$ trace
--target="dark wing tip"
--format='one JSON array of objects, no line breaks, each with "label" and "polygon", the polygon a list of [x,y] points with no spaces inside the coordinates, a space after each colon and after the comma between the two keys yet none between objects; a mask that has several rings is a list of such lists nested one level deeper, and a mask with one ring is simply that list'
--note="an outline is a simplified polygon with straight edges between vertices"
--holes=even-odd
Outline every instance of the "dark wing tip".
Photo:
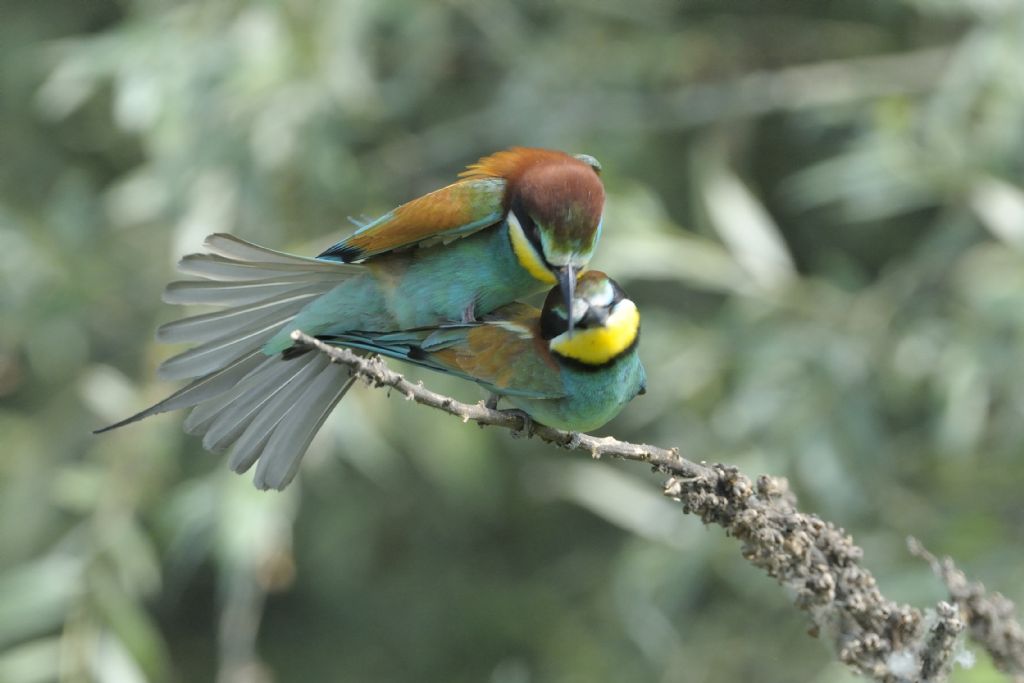
[{"label": "dark wing tip", "polygon": [[364,254],[364,250],[341,243],[333,246],[318,255],[317,258],[325,260],[334,260],[346,263],[351,263],[362,259]]},{"label": "dark wing tip", "polygon": [[104,433],[137,421],[148,415],[140,413],[115,423],[93,430],[92,434],[96,435]]},{"label": "dark wing tip", "polygon": [[[93,430],[92,434],[101,434],[139,421],[148,417],[166,412],[168,409],[163,407],[170,399],[174,398],[179,394],[176,394],[146,409],[115,423]],[[179,391],[179,393],[189,388],[189,387]]]}]

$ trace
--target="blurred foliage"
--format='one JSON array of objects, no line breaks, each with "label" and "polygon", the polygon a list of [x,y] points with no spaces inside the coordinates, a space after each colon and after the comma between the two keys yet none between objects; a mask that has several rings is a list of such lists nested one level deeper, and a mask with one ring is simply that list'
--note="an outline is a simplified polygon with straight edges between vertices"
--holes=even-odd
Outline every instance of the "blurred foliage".
[{"label": "blurred foliage", "polygon": [[[650,390],[604,431],[628,439],[680,446],[688,456],[789,476],[804,505],[852,531],[888,596],[924,605],[941,597],[941,588],[902,545],[910,532],[1019,603],[1024,603],[1024,458],[1024,4],[1017,0],[916,0],[852,3],[799,0],[528,0],[284,0],[280,2],[129,0],[6,0],[0,10],[0,610],[0,681],[494,681],[850,681],[777,586],[742,562],[735,544],[658,497],[657,480],[634,467],[579,461],[540,444],[473,428],[371,390],[353,391],[313,446],[298,483],[284,494],[260,494],[180,432],[180,416],[163,416],[99,438],[88,432],[160,398],[173,387],[155,382],[153,368],[173,351],[151,342],[154,326],[177,315],[158,301],[175,259],[212,231],[229,231],[268,245],[313,254],[348,229],[346,216],[376,213],[448,181],[463,164],[513,143],[594,153],[604,165],[610,202],[598,265],[618,277],[642,307]],[[954,681],[999,681],[983,654]],[[475,400],[474,390],[429,376],[432,386]]]}]

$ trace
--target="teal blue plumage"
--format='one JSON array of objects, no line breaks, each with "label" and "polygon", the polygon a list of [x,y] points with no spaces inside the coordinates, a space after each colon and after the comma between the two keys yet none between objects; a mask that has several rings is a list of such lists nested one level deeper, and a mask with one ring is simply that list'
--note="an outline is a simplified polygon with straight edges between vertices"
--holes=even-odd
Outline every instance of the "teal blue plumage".
[{"label": "teal blue plumage", "polygon": [[366,265],[364,271],[346,280],[313,301],[296,316],[292,327],[283,329],[264,346],[264,353],[277,353],[291,345],[289,334],[292,329],[301,329],[314,336],[336,334],[351,330],[390,330],[414,328],[465,318],[468,310],[483,314],[516,299],[548,290],[549,284],[539,281],[519,266],[509,246],[508,226],[503,223],[492,230],[479,232],[445,246],[404,253],[395,258],[379,257]]},{"label": "teal blue plumage", "polygon": [[568,319],[558,288],[552,290],[542,311],[518,302],[502,307],[478,322],[391,333],[347,333],[328,339],[332,344],[376,353],[474,382],[529,415],[532,420],[560,429],[587,431],[598,428],[617,415],[626,404],[646,388],[646,375],[638,354],[639,314],[615,282],[601,272],[591,271],[580,277],[571,307],[577,323],[573,338],[567,337]]},{"label": "teal blue plumage", "polygon": [[599,428],[616,416],[633,398],[644,391],[646,386],[646,374],[637,352],[634,350],[599,371],[583,371],[569,367],[562,369],[564,396],[556,400],[527,396],[505,395],[507,402],[526,413],[537,422],[560,429],[585,432]]}]

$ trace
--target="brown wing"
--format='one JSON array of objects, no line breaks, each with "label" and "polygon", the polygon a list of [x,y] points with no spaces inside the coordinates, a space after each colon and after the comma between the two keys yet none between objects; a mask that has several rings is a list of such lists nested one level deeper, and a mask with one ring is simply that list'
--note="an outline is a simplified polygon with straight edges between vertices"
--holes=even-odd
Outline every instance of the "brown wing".
[{"label": "brown wing", "polygon": [[560,367],[548,350],[547,343],[540,337],[538,309],[517,303],[504,307],[480,324],[454,330],[438,343],[424,347],[432,364],[477,382],[500,393],[534,397],[557,398],[565,394]]},{"label": "brown wing", "polygon": [[[460,181],[411,201],[382,216],[320,254],[319,258],[355,262],[398,249],[448,242],[474,233],[504,219],[508,186],[526,178],[532,169],[545,167],[578,170],[587,169],[588,179],[593,180],[592,166],[564,152],[533,148],[515,147],[482,158],[460,174]],[[545,187],[542,195],[553,188]]]},{"label": "brown wing", "polygon": [[351,262],[360,261],[380,254],[407,247],[451,241],[474,233],[500,221],[504,214],[503,204],[505,181],[499,178],[483,178],[460,181],[411,201],[382,216],[320,254],[319,258]]}]

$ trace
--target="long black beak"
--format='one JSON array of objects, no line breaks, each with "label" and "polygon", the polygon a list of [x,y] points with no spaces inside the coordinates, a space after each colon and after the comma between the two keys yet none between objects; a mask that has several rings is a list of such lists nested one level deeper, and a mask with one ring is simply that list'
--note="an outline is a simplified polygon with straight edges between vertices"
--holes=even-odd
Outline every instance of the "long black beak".
[{"label": "long black beak", "polygon": [[571,337],[574,330],[573,307],[576,279],[576,273],[573,265],[570,264],[562,267],[557,270],[557,279],[564,298],[569,336]]}]

